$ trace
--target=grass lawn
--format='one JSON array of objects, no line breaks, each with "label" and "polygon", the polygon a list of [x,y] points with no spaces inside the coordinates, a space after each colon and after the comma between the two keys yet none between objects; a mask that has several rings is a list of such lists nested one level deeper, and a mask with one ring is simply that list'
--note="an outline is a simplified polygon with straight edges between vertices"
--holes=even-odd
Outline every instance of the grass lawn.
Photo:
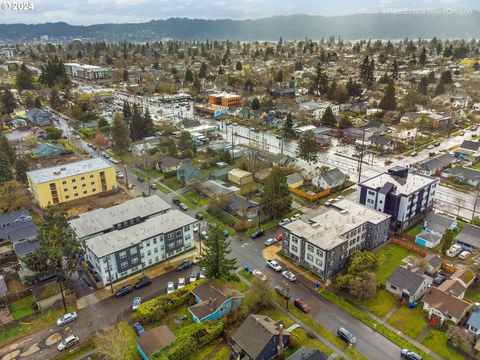
[{"label": "grass lawn", "polygon": [[469,287],[465,295],[465,298],[474,302],[480,302],[480,286],[472,286],[470,287]]},{"label": "grass lawn", "polygon": [[[193,323],[191,314],[189,313],[187,304],[184,304],[170,311],[166,314],[166,318],[161,321],[161,323],[167,325],[172,332],[175,336],[180,330],[180,329]],[[186,318],[183,322],[178,320],[183,317],[186,316]],[[156,326],[151,327],[157,327]]]},{"label": "grass lawn", "polygon": [[8,304],[9,310],[12,315],[14,320],[16,320],[22,318],[31,314],[35,312],[35,311],[32,306],[33,302],[33,296],[31,295],[26,297],[25,297],[16,301],[12,302]]},{"label": "grass lawn", "polygon": [[159,190],[163,193],[166,194],[168,194],[172,192],[161,183],[157,182],[155,182],[156,185],[158,189]]},{"label": "grass lawn", "polygon": [[209,344],[202,347],[190,357],[190,360],[203,360],[208,358],[208,357],[213,351],[219,343],[220,343],[221,339],[217,339],[215,340]]},{"label": "grass lawn", "polygon": [[234,230],[220,221],[216,218],[208,213],[204,211],[200,211],[199,213],[208,221],[217,224],[217,226],[220,226],[228,231],[229,235],[232,236],[235,234],[235,230]]},{"label": "grass lawn", "polygon": [[240,280],[238,281],[226,281],[222,279],[214,279],[213,281],[219,285],[222,286],[232,286],[236,288],[239,291],[243,293],[247,292],[250,289],[248,285],[244,282]]},{"label": "grass lawn", "polygon": [[196,209],[196,206],[193,204],[188,200],[182,196],[180,196],[178,197],[180,201],[184,203],[188,208],[188,209],[192,210]]},{"label": "grass lawn", "polygon": [[224,343],[210,359],[211,360],[225,360],[229,359],[230,350],[228,346],[225,344]]},{"label": "grass lawn", "polygon": [[357,299],[354,299],[354,302],[372,313],[378,317],[382,318],[392,309],[398,304],[398,300],[389,292],[383,289],[377,291],[376,296],[370,299],[361,300]]},{"label": "grass lawn", "polygon": [[446,359],[451,360],[463,360],[466,358],[453,350],[447,347],[446,345],[448,337],[446,333],[438,330],[431,330],[427,336],[420,342],[428,348],[441,356]]},{"label": "grass lawn", "polygon": [[379,268],[375,271],[377,278],[378,283],[385,284],[388,277],[394,272],[397,267],[402,264],[402,260],[409,255],[419,256],[416,253],[410,252],[406,249],[397,245],[393,244],[388,244],[385,248],[378,252],[382,262]]},{"label": "grass lawn", "polygon": [[421,224],[418,225],[408,230],[407,233],[408,235],[415,236],[419,234],[419,233],[423,231],[423,225]]},{"label": "grass lawn", "polygon": [[255,192],[262,187],[262,185],[256,182],[250,182],[252,183],[245,184],[240,186],[242,195],[248,194],[254,192]]},{"label": "grass lawn", "polygon": [[244,269],[240,270],[238,274],[245,279],[250,282],[251,280],[252,282],[253,275],[248,272]]},{"label": "grass lawn", "polygon": [[177,182],[176,177],[169,177],[171,178],[167,178],[162,181],[165,185],[174,190],[178,190],[182,188],[183,188],[184,185]]},{"label": "grass lawn", "polygon": [[181,195],[194,204],[201,207],[207,204],[209,199],[207,197],[199,195],[196,191],[189,191],[184,193]]},{"label": "grass lawn", "polygon": [[416,339],[424,329],[428,326],[426,322],[422,313],[422,306],[418,305],[418,306],[412,309],[408,308],[407,306],[403,306],[388,319],[387,322],[405,334],[413,339]]}]

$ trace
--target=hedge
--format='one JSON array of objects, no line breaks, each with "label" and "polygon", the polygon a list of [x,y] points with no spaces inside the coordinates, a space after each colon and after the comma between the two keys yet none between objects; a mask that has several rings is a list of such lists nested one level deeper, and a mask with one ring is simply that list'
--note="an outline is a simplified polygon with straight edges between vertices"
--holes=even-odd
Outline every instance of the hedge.
[{"label": "hedge", "polygon": [[204,283],[207,279],[201,279],[180,289],[175,290],[173,293],[163,295],[143,303],[138,308],[135,317],[147,323],[152,323],[159,320],[167,312],[183,304],[189,300],[191,292],[198,286]]},{"label": "hedge", "polygon": [[152,356],[152,359],[161,360],[181,360],[188,359],[196,351],[203,346],[209,343],[221,335],[223,332],[226,320],[224,319],[214,321],[206,321],[202,323],[195,323],[185,327],[176,335],[176,340],[169,346]]}]

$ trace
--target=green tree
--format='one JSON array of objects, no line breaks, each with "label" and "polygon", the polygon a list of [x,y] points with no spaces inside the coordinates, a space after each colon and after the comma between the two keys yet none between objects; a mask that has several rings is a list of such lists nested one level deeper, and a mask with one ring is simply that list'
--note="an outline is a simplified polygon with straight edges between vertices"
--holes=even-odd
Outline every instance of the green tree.
[{"label": "green tree", "polygon": [[396,61],[396,59],[395,58],[392,64],[392,69],[391,76],[394,81],[398,80],[399,76],[398,69],[398,65]]},{"label": "green tree", "polygon": [[260,108],[260,102],[256,96],[252,101],[251,106],[252,110],[259,110]]},{"label": "green tree", "polygon": [[238,71],[242,71],[242,64],[239,60],[236,64],[236,70]]},{"label": "green tree", "polygon": [[122,75],[122,79],[124,82],[128,82],[129,80],[129,74],[127,70],[128,69],[124,69]]},{"label": "green tree", "polygon": [[337,124],[337,121],[335,116],[330,106],[328,106],[322,116],[321,121],[324,124],[331,125],[333,126]]},{"label": "green tree", "polygon": [[63,133],[64,132],[60,129],[56,128],[52,126],[50,126],[45,129],[45,130],[47,134],[47,138],[50,140],[57,140],[61,138]]},{"label": "green tree", "polygon": [[428,78],[425,76],[423,76],[420,80],[419,84],[418,85],[418,92],[423,95],[427,95],[428,89]]},{"label": "green tree", "polygon": [[236,259],[228,257],[231,251],[230,246],[230,241],[223,235],[223,229],[219,226],[211,229],[209,233],[208,238],[204,240],[203,258],[201,262],[201,267],[205,268],[205,274],[207,278],[222,278],[227,280],[231,277],[231,272],[237,268]]},{"label": "green tree", "polygon": [[274,167],[269,176],[265,179],[264,193],[260,203],[262,208],[262,212],[271,215],[274,219],[278,219],[287,214],[288,214],[291,208],[292,199],[288,187],[284,171],[278,167]]},{"label": "green tree", "polygon": [[423,46],[421,54],[419,56],[418,62],[421,67],[424,67],[426,63],[427,57],[425,46],[424,48]]},{"label": "green tree", "polygon": [[476,71],[480,70],[480,65],[478,61],[475,61],[473,65],[473,69]]},{"label": "green tree", "polygon": [[16,76],[16,86],[17,88],[20,92],[24,90],[30,90],[34,88],[33,82],[33,78],[31,73],[27,68],[23,62]]},{"label": "green tree", "polygon": [[452,75],[450,70],[445,70],[447,71],[442,72],[440,79],[445,84],[451,84],[453,80],[452,79]]},{"label": "green tree", "polygon": [[3,106],[3,110],[2,113],[5,114],[11,114],[17,106],[14,96],[11,91],[7,89],[3,93],[0,100]]},{"label": "green tree", "polygon": [[27,182],[27,178],[26,173],[29,169],[29,166],[27,161],[23,158],[18,158],[15,162],[15,167],[16,179],[22,183],[26,183]]},{"label": "green tree", "polygon": [[[0,135],[0,153],[6,155],[6,158],[9,165],[13,166],[14,162],[15,162],[16,156],[15,151],[8,141],[8,140],[4,135]],[[0,164],[4,164],[3,160]]]},{"label": "green tree", "polygon": [[374,80],[374,69],[375,69],[373,57],[370,61],[368,54],[364,59],[360,68],[360,77],[363,83],[367,85],[367,86],[371,86],[373,84]]},{"label": "green tree", "polygon": [[207,76],[207,67],[205,63],[203,61],[199,70],[198,77],[201,78],[206,78]]},{"label": "green tree", "polygon": [[435,89],[434,94],[437,96],[445,93],[445,87],[444,82],[441,78],[437,85]]},{"label": "green tree", "polygon": [[128,124],[124,120],[122,113],[117,113],[114,117],[112,128],[112,142],[114,147],[117,151],[122,152],[126,151],[130,146],[130,132]]},{"label": "green tree", "polygon": [[98,125],[99,129],[106,128],[110,127],[108,122],[104,117],[100,117],[98,121]]},{"label": "green tree", "polygon": [[346,85],[347,95],[353,97],[360,96],[362,92],[361,85],[359,84],[350,77]]},{"label": "green tree", "polygon": [[75,238],[74,234],[68,230],[68,223],[65,210],[57,206],[50,206],[46,208],[39,230],[37,240],[39,247],[25,259],[29,269],[36,272],[41,275],[55,275],[59,284],[65,311],[67,311],[63,288],[63,284],[70,276],[81,268],[77,259],[78,254],[83,254],[84,242]]},{"label": "green tree", "polygon": [[61,99],[60,99],[58,90],[55,88],[51,90],[50,97],[50,106],[55,109],[59,109],[61,106]]},{"label": "green tree", "polygon": [[309,164],[316,162],[318,159],[316,140],[313,131],[309,130],[304,133],[299,139],[296,153],[297,157],[305,161]]},{"label": "green tree", "polygon": [[193,138],[190,132],[186,131],[182,131],[180,135],[180,137],[178,141],[178,148],[186,158],[190,155],[194,154],[195,150],[195,146]]},{"label": "green tree", "polygon": [[442,237],[442,253],[445,254],[446,252],[451,246],[454,240],[454,234],[453,230],[449,229],[447,229],[444,233]]},{"label": "green tree", "polygon": [[5,182],[13,179],[13,172],[12,165],[9,161],[9,160],[6,153],[0,152],[0,165],[1,163],[0,170],[0,184],[2,184]]},{"label": "green tree", "polygon": [[380,108],[384,110],[395,110],[396,108],[395,87],[393,80],[390,80],[388,84],[385,91],[384,96],[381,100],[379,105],[379,109]]},{"label": "green tree", "polygon": [[26,185],[14,180],[10,180],[5,182],[0,185],[0,213],[8,213],[17,210],[24,209],[30,206],[31,202],[27,190]]},{"label": "green tree", "polygon": [[344,129],[352,126],[352,122],[348,116],[347,115],[343,115],[340,120],[339,125],[340,128]]},{"label": "green tree", "polygon": [[189,69],[187,69],[185,73],[185,76],[184,81],[187,83],[192,83],[194,79],[194,77],[193,72]]},{"label": "green tree", "polygon": [[347,269],[348,274],[356,276],[360,276],[366,272],[372,272],[378,269],[381,263],[379,256],[375,253],[365,250],[360,251],[355,251],[351,256],[349,260],[348,271]]},{"label": "green tree", "polygon": [[293,121],[291,113],[288,113],[283,127],[283,132],[285,137],[292,137],[294,134],[293,125]]},{"label": "green tree", "polygon": [[132,140],[135,141],[139,140],[143,138],[144,130],[144,120],[141,112],[137,104],[134,104],[132,110],[132,115],[130,119],[130,135]]},{"label": "green tree", "polygon": [[38,97],[35,97],[34,103],[34,107],[37,108],[41,109],[42,107],[42,105],[40,97],[36,96]]}]

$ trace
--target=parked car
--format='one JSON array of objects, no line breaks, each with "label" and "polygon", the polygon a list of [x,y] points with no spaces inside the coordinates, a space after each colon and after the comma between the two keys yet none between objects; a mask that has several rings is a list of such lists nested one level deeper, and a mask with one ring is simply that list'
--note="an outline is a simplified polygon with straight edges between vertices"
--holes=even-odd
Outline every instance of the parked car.
[{"label": "parked car", "polygon": [[199,255],[200,256],[195,256],[193,260],[193,264],[196,264],[200,263],[200,262],[203,258],[203,256]]},{"label": "parked car", "polygon": [[189,279],[189,283],[192,283],[196,281],[197,279],[197,274],[194,270],[190,275]]},{"label": "parked car", "polygon": [[342,327],[337,330],[337,336],[346,342],[353,345],[354,344],[356,343],[356,339],[355,336],[346,329]]},{"label": "parked car", "polygon": [[277,285],[276,287],[275,285],[275,291],[281,296],[285,299],[288,299],[290,297],[287,290],[286,289],[282,287]]},{"label": "parked car", "polygon": [[282,219],[278,224],[279,226],[283,226],[289,223],[290,223],[291,220],[288,218],[284,218],[286,219]]},{"label": "parked car", "polygon": [[118,290],[115,294],[116,297],[121,297],[130,293],[133,291],[132,287],[129,285],[127,285]]},{"label": "parked car", "polygon": [[141,304],[141,302],[142,302],[140,297],[136,297],[133,299],[132,306],[132,311],[136,311]]},{"label": "parked car", "polygon": [[167,282],[167,294],[168,294],[172,293],[175,289],[174,284],[173,282]]},{"label": "parked car", "polygon": [[290,221],[294,221],[300,218],[301,214],[298,214],[298,213],[294,215],[290,218]]},{"label": "parked car", "polygon": [[62,351],[69,348],[73,346],[79,342],[79,338],[78,337],[74,335],[70,335],[62,340],[57,347],[59,351]]},{"label": "parked car", "polygon": [[196,213],[195,216],[196,219],[199,220],[203,220],[204,217],[203,216],[201,213]]},{"label": "parked car", "polygon": [[400,354],[402,358],[409,360],[423,360],[423,357],[422,357],[414,352],[407,349],[402,349]]},{"label": "parked car", "polygon": [[153,190],[157,190],[157,185],[155,183],[151,183],[150,186],[151,189]]},{"label": "parked car", "polygon": [[124,174],[122,172],[118,171],[116,173],[116,177],[120,178],[124,178]]},{"label": "parked car", "polygon": [[427,145],[427,149],[431,150],[431,148],[432,150],[434,146],[433,145],[429,145],[428,147]]},{"label": "parked car", "polygon": [[200,232],[200,237],[203,239],[208,240],[209,236],[208,238],[208,232],[205,230],[204,230]]},{"label": "parked car", "polygon": [[454,257],[458,255],[462,250],[462,248],[461,246],[457,244],[453,244],[446,252],[446,255],[450,257]]},{"label": "parked car", "polygon": [[146,332],[143,326],[138,322],[137,322],[132,325],[132,326],[135,332],[139,337],[143,336]]},{"label": "parked car", "polygon": [[71,313],[67,313],[61,317],[57,320],[57,326],[62,326],[77,319],[78,317],[76,313],[77,312],[69,312]]},{"label": "parked car", "polygon": [[264,235],[265,233],[266,232],[262,229],[258,229],[260,230],[256,230],[253,234],[252,232],[251,238],[253,239],[256,239]]},{"label": "parked car", "polygon": [[181,210],[186,211],[188,210],[188,207],[182,202],[181,201],[178,205]]},{"label": "parked car", "polygon": [[141,182],[144,182],[145,180],[145,178],[141,176],[137,176],[137,180]]},{"label": "parked car", "polygon": [[252,275],[256,277],[262,281],[266,281],[267,279],[266,275],[261,272],[262,271],[257,270],[253,270],[252,273]]},{"label": "parked car", "polygon": [[277,261],[273,260],[267,260],[267,266],[268,266],[274,270],[274,271],[278,272],[282,270],[282,268],[280,264]]},{"label": "parked car", "polygon": [[205,273],[206,272],[202,269],[199,274],[199,279],[204,279],[206,278]]},{"label": "parked car", "polygon": [[296,281],[297,279],[295,275],[290,271],[283,271],[282,274],[282,276],[286,278],[288,280],[292,282]]},{"label": "parked car", "polygon": [[471,253],[470,251],[465,251],[467,250],[463,251],[459,254],[459,258],[463,260],[467,258]]},{"label": "parked car", "polygon": [[179,264],[176,269],[178,270],[176,271],[182,271],[186,269],[191,268],[193,265],[192,261],[188,259],[184,260]]},{"label": "parked car", "polygon": [[134,286],[135,289],[139,289],[143,287],[151,284],[152,282],[152,280],[147,276],[145,276],[138,280]]},{"label": "parked car", "polygon": [[301,311],[305,313],[309,313],[311,310],[311,309],[306,303],[305,304],[301,298],[298,298],[294,300],[294,306],[301,310]]},{"label": "parked car", "polygon": [[440,146],[440,142],[438,142],[434,143],[435,148],[436,147],[439,147]]},{"label": "parked car", "polygon": [[433,279],[434,284],[439,285],[441,285],[447,278],[446,274],[440,273],[434,278],[434,281]]},{"label": "parked car", "polygon": [[415,151],[411,153],[410,156],[413,157],[417,156],[419,154]]},{"label": "parked car", "polygon": [[275,244],[277,241],[278,240],[274,238],[270,238],[266,240],[265,241],[265,246],[269,246]]},{"label": "parked car", "polygon": [[324,205],[327,207],[331,206],[333,204],[334,200],[330,199],[331,200],[327,200]]}]

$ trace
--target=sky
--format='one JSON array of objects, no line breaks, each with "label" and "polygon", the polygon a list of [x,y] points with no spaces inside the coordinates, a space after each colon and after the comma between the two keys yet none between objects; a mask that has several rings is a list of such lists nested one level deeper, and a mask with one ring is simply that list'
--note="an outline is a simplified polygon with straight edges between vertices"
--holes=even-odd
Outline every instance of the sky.
[{"label": "sky", "polygon": [[[0,23],[28,23],[28,24],[63,21],[75,25],[86,25],[104,23],[147,22],[151,20],[179,17],[209,19],[252,19],[280,15],[305,14],[330,16],[345,15],[357,13],[373,13],[397,11],[402,8],[412,12],[418,9],[457,9],[465,11],[480,10],[480,0],[21,0],[33,4],[33,9],[20,11],[12,9],[14,3],[20,0],[0,0]],[[5,4],[9,5],[10,9],[5,9]]]}]

